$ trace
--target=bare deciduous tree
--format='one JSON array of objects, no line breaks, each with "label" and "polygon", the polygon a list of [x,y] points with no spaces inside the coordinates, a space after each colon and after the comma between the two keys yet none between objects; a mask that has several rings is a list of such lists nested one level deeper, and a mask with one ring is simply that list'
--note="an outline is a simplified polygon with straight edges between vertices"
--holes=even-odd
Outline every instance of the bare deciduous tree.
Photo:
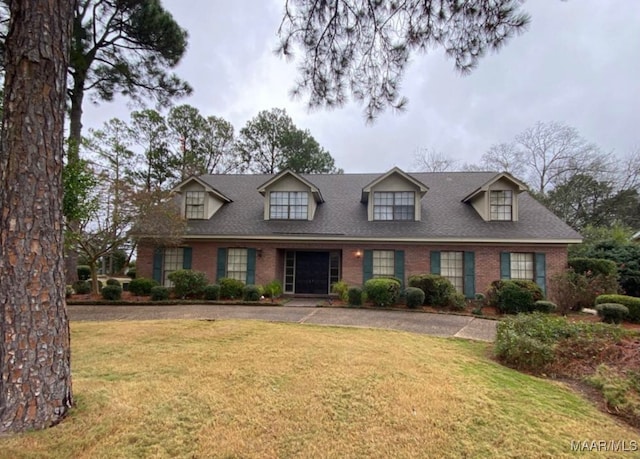
[{"label": "bare deciduous tree", "polygon": [[457,167],[458,161],[455,159],[448,157],[443,153],[425,148],[418,148],[414,155],[413,167],[420,171],[431,172],[441,172],[450,171]]}]

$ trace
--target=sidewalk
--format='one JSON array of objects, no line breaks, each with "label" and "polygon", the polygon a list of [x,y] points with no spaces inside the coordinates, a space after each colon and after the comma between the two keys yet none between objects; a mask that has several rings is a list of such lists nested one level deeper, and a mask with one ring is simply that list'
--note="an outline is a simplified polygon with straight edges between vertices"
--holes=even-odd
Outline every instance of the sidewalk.
[{"label": "sidewalk", "polygon": [[495,340],[497,321],[468,316],[426,313],[410,311],[399,311],[347,308],[326,308],[312,307],[307,304],[297,306],[292,306],[253,306],[211,305],[107,306],[103,305],[93,306],[71,305],[67,306],[70,321],[142,320],[175,319],[201,319],[212,320],[235,319],[247,319],[306,324],[391,329],[444,337],[452,337],[491,342]]}]

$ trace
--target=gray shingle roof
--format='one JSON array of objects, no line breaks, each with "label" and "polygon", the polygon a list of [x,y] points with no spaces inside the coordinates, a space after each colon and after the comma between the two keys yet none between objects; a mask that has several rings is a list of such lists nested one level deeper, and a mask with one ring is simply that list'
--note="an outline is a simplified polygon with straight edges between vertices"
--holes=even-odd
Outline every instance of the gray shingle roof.
[{"label": "gray shingle roof", "polygon": [[392,241],[396,239],[457,240],[574,240],[578,243],[581,236],[525,192],[519,195],[519,220],[515,222],[484,222],[471,205],[461,202],[464,197],[495,176],[496,172],[444,172],[440,173],[411,173],[410,175],[429,187],[429,191],[421,201],[422,211],[422,221],[367,221],[367,205],[360,202],[362,189],[382,174],[351,174],[301,175],[318,187],[326,201],[318,206],[314,221],[274,221],[264,220],[264,197],[260,195],[257,189],[273,176],[267,175],[206,175],[199,177],[233,201],[226,204],[209,220],[190,221],[188,225],[189,236],[262,237],[284,236],[312,238],[372,238]]}]

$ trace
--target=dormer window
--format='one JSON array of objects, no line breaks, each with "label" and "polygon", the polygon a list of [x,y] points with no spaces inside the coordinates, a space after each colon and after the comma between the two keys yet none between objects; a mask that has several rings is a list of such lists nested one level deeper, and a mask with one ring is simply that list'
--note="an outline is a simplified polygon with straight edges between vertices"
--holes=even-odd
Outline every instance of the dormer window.
[{"label": "dormer window", "polygon": [[399,192],[374,192],[373,213],[374,220],[388,221],[391,220],[414,220],[415,216],[415,192],[410,192],[403,191]]},{"label": "dormer window", "polygon": [[499,191],[490,191],[490,219],[493,221],[513,221],[513,192],[509,190],[501,190]]},{"label": "dormer window", "polygon": [[185,195],[185,215],[187,219],[205,219],[205,191],[187,191]]},{"label": "dormer window", "polygon": [[304,220],[308,219],[308,193],[299,191],[290,191],[286,192],[276,191],[272,191],[269,196],[270,198],[270,219],[299,220]]}]

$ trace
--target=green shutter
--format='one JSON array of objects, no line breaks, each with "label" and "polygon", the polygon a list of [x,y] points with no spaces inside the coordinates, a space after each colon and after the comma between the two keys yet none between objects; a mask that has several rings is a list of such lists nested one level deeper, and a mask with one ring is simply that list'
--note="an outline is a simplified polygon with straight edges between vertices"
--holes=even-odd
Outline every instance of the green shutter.
[{"label": "green shutter", "polygon": [[226,277],[227,252],[227,248],[218,248],[217,259],[217,274],[216,279],[218,280],[222,278]]},{"label": "green shutter", "polygon": [[501,279],[511,279],[510,252],[502,252],[500,255],[500,275]]},{"label": "green shutter", "polygon": [[190,247],[184,247],[183,250],[183,269],[191,269],[192,265],[192,248]]},{"label": "green shutter", "polygon": [[430,270],[431,274],[433,274],[440,275],[441,271],[441,255],[440,251],[431,251],[430,254]]},{"label": "green shutter", "polygon": [[535,263],[536,279],[535,277],[536,282],[540,287],[546,296],[546,258],[545,253],[535,253]]},{"label": "green shutter", "polygon": [[404,279],[405,275],[404,260],[404,251],[400,250],[395,251],[394,268],[394,276],[400,280],[403,287],[405,283]]},{"label": "green shutter", "polygon": [[373,278],[373,250],[364,250],[363,257],[363,283],[372,278]]},{"label": "green shutter", "polygon": [[153,266],[152,277],[158,284],[162,285],[162,276],[163,254],[164,252],[162,248],[156,248],[154,252],[153,259]]},{"label": "green shutter", "polygon": [[466,298],[475,298],[475,252],[464,252],[464,294]]},{"label": "green shutter", "polygon": [[255,284],[256,262],[256,248],[248,248],[247,251],[247,268],[246,285]]}]

